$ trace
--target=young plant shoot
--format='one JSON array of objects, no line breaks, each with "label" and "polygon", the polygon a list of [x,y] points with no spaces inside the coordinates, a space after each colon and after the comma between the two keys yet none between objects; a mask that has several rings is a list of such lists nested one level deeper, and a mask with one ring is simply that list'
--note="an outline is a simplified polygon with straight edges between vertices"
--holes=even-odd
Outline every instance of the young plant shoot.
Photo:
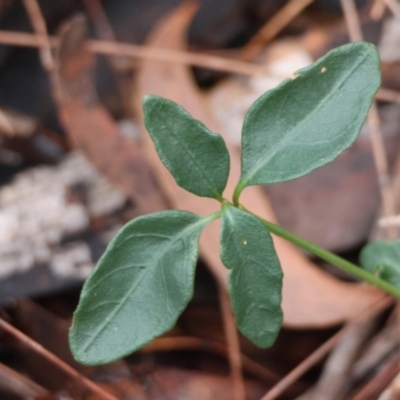
[{"label": "young plant shoot", "polygon": [[195,195],[212,198],[221,203],[221,210],[211,215],[201,216],[185,211],[165,211],[137,218],[128,223],[114,238],[84,286],[70,333],[70,345],[75,358],[83,364],[91,365],[107,363],[129,354],[172,328],[192,297],[196,264],[198,256],[198,241],[204,227],[217,218],[222,218],[220,238],[221,260],[229,271],[229,293],[238,328],[248,338],[260,347],[272,346],[279,332],[283,316],[281,306],[282,284],[282,272],[270,232],[283,237],[300,247],[377,286],[396,296],[400,296],[400,290],[393,286],[398,280],[389,279],[389,283],[375,276],[373,270],[366,271],[247,211],[240,203],[240,195],[246,187],[287,181],[303,176],[333,160],[354,142],[365,120],[374,96],[380,85],[380,69],[378,53],[373,45],[361,41],[337,48],[259,98],[249,109],[243,125],[241,177],[231,200],[224,199],[223,194],[229,173],[229,155],[224,141],[221,136],[208,130],[202,123],[194,119],[180,106],[169,100],[152,95],[146,96],[143,103],[145,125],[154,143],[160,158],[180,186]]}]

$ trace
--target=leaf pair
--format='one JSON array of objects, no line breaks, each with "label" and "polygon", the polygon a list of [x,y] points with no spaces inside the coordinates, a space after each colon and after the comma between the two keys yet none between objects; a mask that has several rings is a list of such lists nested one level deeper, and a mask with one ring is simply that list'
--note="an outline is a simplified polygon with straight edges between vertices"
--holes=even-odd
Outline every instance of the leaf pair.
[{"label": "leaf pair", "polygon": [[84,364],[97,364],[112,361],[137,349],[172,327],[192,296],[194,272],[198,253],[198,239],[204,226],[217,218],[222,217],[221,236],[221,258],[225,266],[230,269],[229,290],[233,308],[240,331],[259,346],[266,347],[273,343],[279,331],[282,321],[281,299],[282,273],[269,231],[259,218],[243,209],[239,204],[240,193],[246,186],[279,182],[299,177],[331,161],[354,141],[361,127],[380,82],[379,62],[375,47],[365,43],[354,43],[334,50],[311,66],[298,72],[296,79],[286,81],[257,100],[247,112],[242,133],[242,173],[234,194],[233,204],[222,198],[229,173],[229,155],[222,137],[209,131],[204,125],[194,119],[182,108],[171,101],[155,96],[147,96],[143,102],[145,123],[161,159],[180,186],[196,195],[213,198],[221,202],[221,211],[204,217],[183,211],[168,211],[137,218],[126,225],[112,242],[85,284],[70,333],[71,348],[75,357]]}]

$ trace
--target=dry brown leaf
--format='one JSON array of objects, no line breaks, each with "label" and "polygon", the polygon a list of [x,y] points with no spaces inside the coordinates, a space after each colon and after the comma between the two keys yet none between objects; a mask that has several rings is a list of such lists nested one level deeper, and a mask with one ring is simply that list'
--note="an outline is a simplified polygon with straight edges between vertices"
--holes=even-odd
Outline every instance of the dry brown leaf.
[{"label": "dry brown leaf", "polygon": [[119,131],[115,122],[105,109],[98,101],[94,85],[94,56],[84,47],[87,34],[87,24],[84,17],[78,16],[65,25],[60,35],[60,42],[56,56],[56,66],[53,76],[53,89],[58,105],[59,116],[67,131],[74,145],[82,150],[88,158],[101,172],[122,189],[127,196],[131,198],[137,207],[139,213],[146,213],[164,209],[166,205],[154,180],[152,174],[138,145]]},{"label": "dry brown leaf", "polygon": [[[384,295],[376,289],[365,285],[340,282],[317,267],[290,244],[279,238],[273,238],[284,272],[283,298],[284,324],[291,327],[325,327],[349,320],[376,302]],[[170,98],[185,107],[191,115],[200,120],[213,131],[222,133],[226,141],[231,157],[231,173],[225,195],[229,199],[240,174],[240,157],[236,149],[212,118],[188,68],[177,64],[147,60],[142,63],[137,83],[137,93],[135,93],[135,105],[140,113],[141,108],[138,99],[149,93]],[[184,209],[201,214],[207,214],[216,210],[218,206],[214,200],[200,199],[178,187],[173,178],[160,161],[148,135],[145,134],[144,141],[149,159],[159,179],[160,186],[175,208]],[[185,35],[186,29],[196,9],[192,3],[187,3],[165,18],[156,28],[146,44],[154,47],[184,50],[186,46]],[[218,224],[212,224],[202,237],[200,242],[201,254],[220,283],[226,287],[227,271],[222,264],[219,257],[219,235]],[[268,200],[259,187],[249,187],[242,193],[242,201],[248,208],[262,217],[275,222],[275,217]]]}]

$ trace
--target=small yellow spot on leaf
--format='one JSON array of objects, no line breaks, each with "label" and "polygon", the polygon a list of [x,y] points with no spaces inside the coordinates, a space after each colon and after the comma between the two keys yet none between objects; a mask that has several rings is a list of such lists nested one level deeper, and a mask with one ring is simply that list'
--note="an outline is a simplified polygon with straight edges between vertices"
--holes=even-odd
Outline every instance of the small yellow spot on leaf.
[{"label": "small yellow spot on leaf", "polygon": [[320,71],[322,73],[326,72],[327,68],[326,67],[322,67]]},{"label": "small yellow spot on leaf", "polygon": [[243,245],[247,245],[247,240],[243,240],[242,244],[243,242]]}]

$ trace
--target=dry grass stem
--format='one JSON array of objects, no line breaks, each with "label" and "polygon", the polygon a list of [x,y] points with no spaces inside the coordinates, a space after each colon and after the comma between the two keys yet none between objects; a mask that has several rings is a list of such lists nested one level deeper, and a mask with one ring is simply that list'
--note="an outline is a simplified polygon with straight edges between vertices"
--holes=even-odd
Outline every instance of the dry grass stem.
[{"label": "dry grass stem", "polygon": [[[191,337],[177,336],[175,337],[162,337],[154,339],[151,343],[139,351],[143,353],[164,352],[182,350],[208,351],[221,356],[226,357],[228,354],[228,350],[226,346],[220,343],[206,339]],[[240,354],[241,362],[244,370],[249,373],[261,379],[265,382],[274,383],[279,380],[279,376],[271,370],[247,357],[245,354]]]},{"label": "dry grass stem", "polygon": [[[383,212],[384,217],[387,218],[391,217],[396,214],[396,206],[395,197],[393,193],[387,158],[382,135],[379,114],[375,101],[372,105],[368,118],[368,122],[370,126],[370,134],[375,165],[375,167],[377,172],[381,195]],[[389,224],[386,228],[386,234],[388,239],[395,239],[398,235],[397,227]]]},{"label": "dry grass stem", "polygon": [[[380,125],[380,119],[376,102],[373,102],[368,118],[368,122],[370,127],[370,134],[375,167],[377,172],[381,198],[382,202],[383,214],[385,218],[395,215],[396,211],[395,201],[390,178],[387,157]],[[358,15],[354,0],[341,0],[341,3],[351,41],[358,41],[363,40],[363,37],[360,20]],[[397,228],[389,225],[386,229],[386,235],[388,239],[394,239],[397,235]]]},{"label": "dry grass stem", "polygon": [[384,0],[374,0],[374,2],[370,10],[370,18],[375,21],[379,20],[383,17],[386,7]]},{"label": "dry grass stem", "polygon": [[24,376],[3,364],[0,362],[0,388],[4,389],[8,392],[12,393],[22,398],[35,398],[38,396],[42,396],[46,394],[47,390],[42,387]]},{"label": "dry grass stem", "polygon": [[[197,66],[221,71],[246,75],[259,75],[265,73],[265,66],[204,54],[174,50],[151,48],[152,47],[110,41],[90,40],[87,41],[88,49],[95,53],[107,55],[117,55],[135,58],[153,59],[155,60]],[[22,33],[2,30],[0,33],[0,44],[31,47],[41,47],[46,44],[46,40],[45,36],[26,33]],[[59,40],[55,37],[49,37],[50,42],[52,47],[57,46]]]},{"label": "dry grass stem", "polygon": [[382,393],[382,388],[386,388],[387,386],[393,378],[398,373],[399,369],[400,356],[398,352],[393,355],[380,367],[378,372],[372,377],[368,381],[352,398],[352,400],[373,400],[377,399],[380,393]]},{"label": "dry grass stem", "polygon": [[322,373],[313,391],[312,400],[335,400],[341,398],[345,398],[348,390],[351,384],[349,377],[353,368],[356,359],[362,347],[365,343],[371,333],[376,326],[376,319],[372,318],[351,324],[346,332],[339,341],[329,356],[326,362]]},{"label": "dry grass stem", "polygon": [[75,379],[83,385],[90,391],[98,396],[97,398],[107,400],[118,400],[118,399],[103,389],[92,381],[88,379],[81,374],[62,360],[20,331],[4,320],[0,318],[0,328],[7,332],[23,344],[42,356],[70,376]]},{"label": "dry grass stem", "polygon": [[23,0],[24,5],[27,12],[31,21],[33,28],[36,34],[41,36],[43,41],[42,45],[40,47],[40,58],[43,66],[47,71],[51,71],[54,67],[54,61],[53,56],[51,50],[51,44],[49,39],[45,20],[40,9],[40,7],[37,0]]},{"label": "dry grass stem", "polygon": [[239,340],[239,338],[228,294],[224,288],[220,286],[219,293],[220,304],[226,340],[227,340],[228,354],[231,369],[233,400],[245,400],[245,389],[242,371],[242,364]]},{"label": "dry grass stem", "polygon": [[266,44],[270,41],[277,35],[297,16],[315,0],[291,0],[278,11],[258,32],[247,44],[241,51],[241,59],[247,60],[251,60],[255,58]]},{"label": "dry grass stem", "polygon": [[351,41],[363,41],[363,35],[361,25],[357,11],[356,5],[353,0],[340,0],[345,19],[349,36]]},{"label": "dry grass stem", "polygon": [[[116,42],[116,38],[113,29],[111,25],[100,1],[98,0],[84,0],[84,3],[89,15],[93,21],[95,30],[96,30],[98,37],[102,40]],[[125,71],[131,67],[129,62],[126,57],[120,55],[116,55],[118,56],[107,57],[112,67],[117,71]]]},{"label": "dry grass stem", "polygon": [[400,92],[393,90],[384,88],[380,88],[376,95],[376,99],[379,100],[388,102],[399,103],[400,105]]},{"label": "dry grass stem", "polygon": [[387,6],[391,11],[396,18],[400,20],[400,3],[395,0],[384,0],[384,1]]},{"label": "dry grass stem", "polygon": [[267,392],[261,400],[273,400],[279,397],[283,393],[313,366],[324,358],[334,347],[345,334],[352,328],[354,324],[358,324],[373,317],[389,306],[394,301],[390,298],[384,298],[373,306],[360,313],[354,320],[345,326],[318,348],[299,364],[288,374]]}]

